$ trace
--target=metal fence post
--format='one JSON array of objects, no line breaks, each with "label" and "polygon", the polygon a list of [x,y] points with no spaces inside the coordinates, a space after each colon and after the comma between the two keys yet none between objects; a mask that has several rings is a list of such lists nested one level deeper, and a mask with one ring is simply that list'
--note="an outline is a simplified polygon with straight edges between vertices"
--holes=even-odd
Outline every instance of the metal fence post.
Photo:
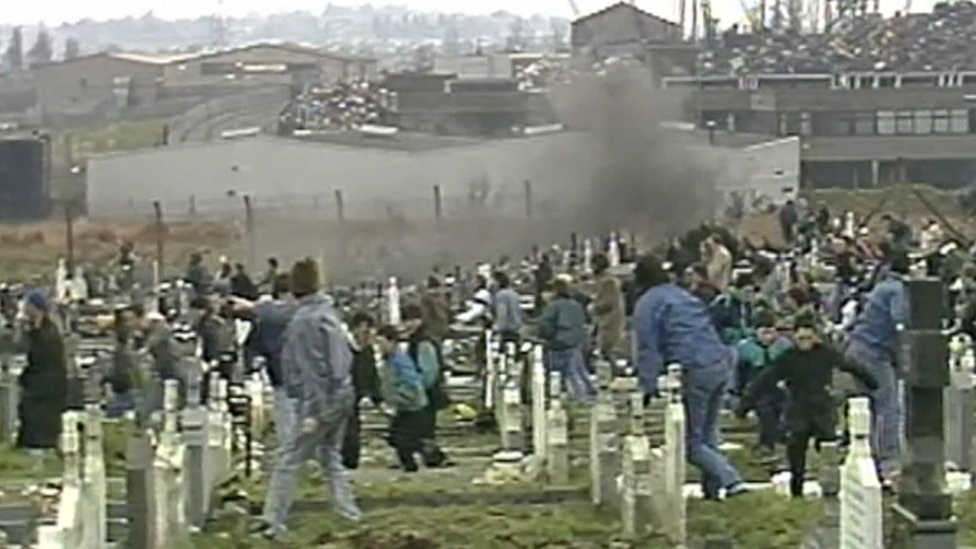
[{"label": "metal fence post", "polygon": [[[160,200],[155,200],[153,204],[155,219],[155,229],[157,272],[157,282],[162,280],[165,276],[165,252],[164,248],[165,244],[165,236],[166,228],[164,222]],[[153,288],[153,293],[157,289]]]},{"label": "metal fence post", "polygon": [[252,272],[256,267],[256,248],[253,205],[252,200],[250,195],[245,195],[243,199],[245,210],[245,224],[246,236],[248,243],[248,267]]},{"label": "metal fence post", "polygon": [[532,182],[529,180],[524,180],[525,206],[525,210],[526,218],[532,219],[534,213],[533,208],[533,195]]}]

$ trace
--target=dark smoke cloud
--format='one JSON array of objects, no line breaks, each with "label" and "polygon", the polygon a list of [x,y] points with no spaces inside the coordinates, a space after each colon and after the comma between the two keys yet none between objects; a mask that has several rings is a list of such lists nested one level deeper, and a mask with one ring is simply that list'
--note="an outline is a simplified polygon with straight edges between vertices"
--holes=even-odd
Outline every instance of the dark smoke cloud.
[{"label": "dark smoke cloud", "polygon": [[662,128],[662,123],[680,121],[680,98],[656,89],[647,71],[621,67],[602,75],[579,79],[554,93],[554,106],[569,129],[585,131],[588,135],[588,184],[578,194],[576,221],[578,230],[600,235],[623,227],[648,236],[659,236],[675,234],[699,223],[711,215],[718,170],[702,148],[692,149],[690,137],[676,130]]}]

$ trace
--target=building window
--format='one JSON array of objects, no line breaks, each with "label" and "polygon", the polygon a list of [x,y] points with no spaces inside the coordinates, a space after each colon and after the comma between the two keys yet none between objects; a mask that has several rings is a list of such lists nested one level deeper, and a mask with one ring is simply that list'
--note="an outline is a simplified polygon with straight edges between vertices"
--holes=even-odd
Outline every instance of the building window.
[{"label": "building window", "polygon": [[967,109],[954,109],[951,111],[950,126],[950,132],[956,134],[962,134],[969,133],[969,117]]},{"label": "building window", "polygon": [[931,134],[933,130],[933,115],[932,110],[922,109],[920,110],[916,110],[914,114],[914,133],[919,134]]},{"label": "building window", "polygon": [[875,116],[873,112],[857,112],[855,115],[855,122],[854,133],[857,135],[874,135],[876,131],[875,124]]},{"label": "building window", "polygon": [[949,111],[946,109],[935,109],[933,112],[933,133],[942,134],[949,133],[950,126],[949,119]]},{"label": "building window", "polygon": [[812,129],[811,117],[809,112],[800,112],[800,134],[804,136],[809,136],[813,134]]},{"label": "building window", "polygon": [[880,135],[894,135],[896,128],[896,119],[894,111],[886,110],[879,110],[877,113],[877,133]]},{"label": "building window", "polygon": [[914,123],[913,125],[914,117],[914,113],[910,110],[900,110],[896,112],[896,133],[901,135],[914,133]]}]

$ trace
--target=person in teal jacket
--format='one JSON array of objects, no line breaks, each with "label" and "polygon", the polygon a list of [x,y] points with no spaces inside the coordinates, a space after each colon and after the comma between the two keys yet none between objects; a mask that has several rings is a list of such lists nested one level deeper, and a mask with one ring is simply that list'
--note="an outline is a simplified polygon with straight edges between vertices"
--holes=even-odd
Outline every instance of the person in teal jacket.
[{"label": "person in teal jacket", "polygon": [[426,413],[429,403],[422,373],[410,356],[399,348],[399,334],[396,327],[387,325],[380,328],[377,334],[376,342],[384,361],[382,380],[385,408],[391,418],[389,434],[389,443],[394,447],[401,465],[406,472],[415,472],[419,469],[415,456],[422,453],[424,449],[423,441],[426,423]]},{"label": "person in teal jacket", "polygon": [[[780,336],[776,328],[776,317],[770,310],[762,310],[755,313],[754,320],[756,327],[754,335],[743,339],[737,346],[737,393],[741,395],[750,382],[757,377],[759,373],[793,345],[789,340]],[[765,393],[756,404],[755,408],[758,419],[758,437],[757,452],[761,455],[774,454],[776,444],[783,441],[782,420],[786,396],[782,390],[778,388]]]}]

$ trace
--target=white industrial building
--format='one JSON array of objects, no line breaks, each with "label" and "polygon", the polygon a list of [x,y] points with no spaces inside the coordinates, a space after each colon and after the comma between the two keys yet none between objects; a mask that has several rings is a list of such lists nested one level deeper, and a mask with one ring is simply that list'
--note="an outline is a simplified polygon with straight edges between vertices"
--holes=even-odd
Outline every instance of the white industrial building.
[{"label": "white industrial building", "polygon": [[[341,193],[346,218],[375,218],[395,214],[414,219],[434,217],[433,186],[440,186],[445,216],[461,212],[481,193],[483,206],[500,215],[525,214],[525,181],[531,181],[533,210],[538,215],[558,214],[580,190],[592,186],[594,148],[585,134],[563,132],[531,137],[497,140],[479,140],[403,134],[390,138],[370,138],[349,134],[324,137],[317,141],[264,136],[96,156],[87,165],[89,215],[94,218],[142,216],[152,212],[152,202],[159,200],[168,218],[180,217],[193,211],[202,215],[235,215],[241,211],[242,196],[250,196],[258,209],[274,208],[290,215],[301,215],[303,207],[336,213],[336,194]],[[799,141],[795,138],[754,145],[756,141],[723,145],[721,138],[712,146],[698,138],[690,146],[701,151],[696,161],[709,162],[722,172],[717,190],[725,196],[734,190],[753,197],[763,195],[776,202],[795,195],[799,187]]]}]

